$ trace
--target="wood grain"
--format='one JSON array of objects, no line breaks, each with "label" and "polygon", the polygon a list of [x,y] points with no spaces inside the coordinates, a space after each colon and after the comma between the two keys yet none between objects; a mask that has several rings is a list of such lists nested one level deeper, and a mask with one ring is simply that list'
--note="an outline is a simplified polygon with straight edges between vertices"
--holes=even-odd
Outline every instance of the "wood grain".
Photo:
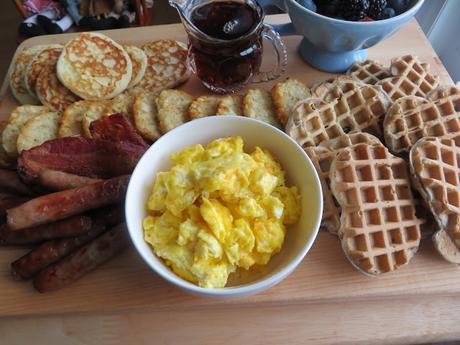
[{"label": "wood grain", "polygon": [[[202,298],[186,294],[162,280],[147,267],[132,249],[65,289],[44,295],[39,294],[27,283],[13,281],[9,275],[9,263],[24,253],[24,249],[0,248],[0,316],[9,318],[0,320],[0,334],[13,337],[12,330],[23,326],[31,331],[21,334],[22,339],[36,340],[41,326],[57,343],[96,343],[100,344],[147,343],[154,336],[161,343],[201,343],[196,339],[206,339],[212,344],[260,343],[269,344],[289,343],[300,344],[305,336],[313,340],[316,345],[336,342],[353,344],[364,343],[393,343],[419,339],[452,339],[460,334],[453,320],[458,320],[460,304],[453,296],[460,295],[460,268],[445,262],[436,253],[430,241],[425,241],[410,265],[396,272],[380,277],[370,278],[359,273],[348,263],[341,250],[337,238],[323,231],[318,237],[311,251],[295,272],[280,284],[265,292],[255,296],[228,300]],[[418,55],[422,61],[430,63],[432,72],[440,76],[441,83],[449,85],[452,81],[414,19],[392,37],[370,50],[370,57],[387,65],[392,57],[410,53]],[[148,41],[163,38],[186,40],[181,24],[103,32],[120,42],[138,45]],[[292,76],[311,84],[330,75],[313,69],[299,58],[297,52],[300,36],[285,37],[289,52],[289,65],[285,76]],[[20,45],[19,50],[36,44],[66,42],[73,34],[32,38]],[[16,105],[5,82],[2,87],[3,98],[0,104],[0,118],[6,118]],[[182,87],[196,96],[208,93],[194,77]],[[272,55],[267,48],[263,68],[268,68],[273,64]],[[286,21],[286,15],[269,17],[268,21]],[[434,322],[439,314],[443,310],[443,322]],[[109,339],[97,332],[99,328],[109,334]],[[257,334],[267,329],[266,337],[257,338]],[[184,325],[177,333],[174,324]],[[267,90],[274,82],[261,85]],[[84,311],[85,316],[73,315]]]}]

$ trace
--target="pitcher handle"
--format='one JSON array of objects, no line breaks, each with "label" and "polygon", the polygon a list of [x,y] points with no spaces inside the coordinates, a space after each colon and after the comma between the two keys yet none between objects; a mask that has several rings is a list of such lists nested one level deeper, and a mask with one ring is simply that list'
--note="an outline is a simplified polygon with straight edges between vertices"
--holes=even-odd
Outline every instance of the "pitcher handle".
[{"label": "pitcher handle", "polygon": [[[295,35],[297,34],[292,22],[287,22],[289,23],[277,24],[268,23],[266,24],[272,27],[272,28],[282,36],[286,36]],[[258,0],[258,3],[263,7],[265,7],[269,5],[273,5],[275,6],[284,12],[287,12],[284,0]]]},{"label": "pitcher handle", "polygon": [[264,27],[261,34],[262,38],[268,40],[273,46],[275,50],[276,54],[276,64],[275,68],[271,71],[267,71],[265,72],[259,71],[257,75],[253,79],[253,83],[258,83],[265,82],[276,79],[285,71],[287,64],[287,49],[285,43],[281,39],[279,34],[275,31],[268,25],[264,25]]}]

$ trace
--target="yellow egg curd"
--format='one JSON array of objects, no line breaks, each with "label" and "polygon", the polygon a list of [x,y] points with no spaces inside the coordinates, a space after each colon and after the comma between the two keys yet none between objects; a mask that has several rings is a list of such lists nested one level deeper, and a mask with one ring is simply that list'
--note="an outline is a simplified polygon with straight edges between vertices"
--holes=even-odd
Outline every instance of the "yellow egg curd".
[{"label": "yellow egg curd", "polygon": [[237,136],[214,140],[204,147],[200,145],[186,148],[170,157],[174,165],[169,171],[158,173],[150,196],[147,203],[148,216],[143,220],[144,238],[152,247],[155,254],[163,259],[177,275],[202,287],[209,288],[220,288],[224,287],[230,274],[240,268],[248,270],[255,265],[266,265],[272,256],[280,251],[284,241],[286,230],[285,225],[296,223],[301,213],[300,198],[297,187],[286,187],[285,182],[285,174],[280,165],[269,151],[256,147],[252,153],[248,154],[243,151],[243,139]]}]

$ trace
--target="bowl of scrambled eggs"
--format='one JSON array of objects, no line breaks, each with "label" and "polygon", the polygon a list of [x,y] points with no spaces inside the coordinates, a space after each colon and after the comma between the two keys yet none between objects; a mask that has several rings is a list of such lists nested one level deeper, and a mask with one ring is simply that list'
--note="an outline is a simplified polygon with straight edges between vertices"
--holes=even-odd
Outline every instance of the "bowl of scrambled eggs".
[{"label": "bowl of scrambled eggs", "polygon": [[294,141],[281,131],[265,123],[245,117],[229,116],[214,116],[191,121],[169,132],[153,144],[140,160],[132,175],[126,196],[126,219],[131,238],[137,250],[147,264],[158,274],[170,282],[193,293],[218,296],[240,296],[259,292],[279,282],[295,269],[310,249],[318,233],[322,211],[322,194],[319,179],[311,162],[303,150]]}]

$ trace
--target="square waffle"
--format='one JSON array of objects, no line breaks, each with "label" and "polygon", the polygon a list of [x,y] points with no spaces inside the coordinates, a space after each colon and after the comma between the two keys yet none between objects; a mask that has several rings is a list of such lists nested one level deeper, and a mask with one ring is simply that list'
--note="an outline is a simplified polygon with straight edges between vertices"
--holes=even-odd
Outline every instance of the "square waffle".
[{"label": "square waffle", "polygon": [[341,223],[339,234],[344,252],[347,257],[354,266],[363,273],[374,275],[393,271],[409,263],[419,246],[420,240],[420,225],[424,222],[416,217],[414,199],[411,191],[408,170],[404,160],[394,156],[382,145],[357,144],[338,153],[331,166],[330,175],[332,192],[342,208]]}]

